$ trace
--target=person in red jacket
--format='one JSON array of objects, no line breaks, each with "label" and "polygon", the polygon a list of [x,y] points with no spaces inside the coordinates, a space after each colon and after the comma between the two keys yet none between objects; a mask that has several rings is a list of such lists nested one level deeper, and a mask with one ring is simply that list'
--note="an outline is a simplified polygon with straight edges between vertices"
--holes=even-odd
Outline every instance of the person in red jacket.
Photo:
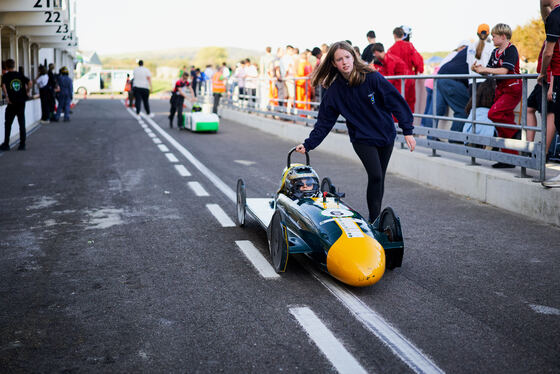
[{"label": "person in red jacket", "polygon": [[[424,69],[424,64],[422,56],[417,51],[411,42],[404,40],[410,38],[411,31],[406,35],[402,27],[396,27],[393,31],[395,42],[387,52],[402,58],[408,69],[407,75],[415,75],[423,73]],[[410,79],[406,81],[405,88],[405,98],[412,112],[414,112],[415,100],[415,80]]]},{"label": "person in red jacket", "polygon": [[[371,48],[374,58],[373,62],[378,72],[384,76],[408,75],[408,68],[402,59],[397,56],[385,51],[382,43],[374,43]],[[402,94],[401,89],[401,80],[393,79],[389,82]]]}]

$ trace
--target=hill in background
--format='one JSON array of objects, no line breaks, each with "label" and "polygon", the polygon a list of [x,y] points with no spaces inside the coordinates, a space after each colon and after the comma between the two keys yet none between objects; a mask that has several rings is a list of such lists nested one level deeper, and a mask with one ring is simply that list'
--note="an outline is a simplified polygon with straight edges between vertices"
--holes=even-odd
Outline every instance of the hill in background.
[{"label": "hill in background", "polygon": [[228,47],[209,47],[197,48],[191,47],[189,48],[170,49],[151,51],[144,51],[104,55],[99,55],[104,68],[133,68],[137,66],[137,60],[140,59],[144,60],[145,66],[154,71],[159,67],[168,67],[179,68],[193,65],[197,67],[203,68],[209,63],[220,63],[224,61],[233,67],[239,61],[246,58],[256,61],[264,53],[259,51],[247,49]]}]

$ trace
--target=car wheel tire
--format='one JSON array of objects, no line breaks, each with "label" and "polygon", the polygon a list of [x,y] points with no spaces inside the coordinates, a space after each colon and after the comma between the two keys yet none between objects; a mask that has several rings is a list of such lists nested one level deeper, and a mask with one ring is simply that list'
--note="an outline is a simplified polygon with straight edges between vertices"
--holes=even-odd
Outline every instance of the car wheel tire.
[{"label": "car wheel tire", "polygon": [[246,211],[246,192],[244,180],[240,178],[237,183],[237,222],[240,227],[242,227],[245,225]]},{"label": "car wheel tire", "polygon": [[[384,209],[380,215],[379,226],[379,231],[387,236],[389,242],[402,242],[403,240],[400,222],[392,208],[388,207]],[[400,267],[402,263],[403,253],[404,247],[394,248],[386,251],[386,269],[392,270],[396,267]]]},{"label": "car wheel tire", "polygon": [[280,211],[276,211],[273,216],[271,222],[271,227],[269,248],[273,267],[277,273],[285,272],[288,260],[288,250],[287,231],[286,227],[282,224]]}]

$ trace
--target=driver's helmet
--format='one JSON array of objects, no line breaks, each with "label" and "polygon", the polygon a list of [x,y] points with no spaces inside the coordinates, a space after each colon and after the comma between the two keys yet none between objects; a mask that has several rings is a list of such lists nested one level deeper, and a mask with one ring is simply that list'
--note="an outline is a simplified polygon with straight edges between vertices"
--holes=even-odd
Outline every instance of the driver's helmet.
[{"label": "driver's helmet", "polygon": [[290,169],[286,175],[285,184],[286,191],[289,196],[297,199],[315,197],[319,195],[319,179],[317,173],[309,166],[300,165],[302,166],[295,166]]}]

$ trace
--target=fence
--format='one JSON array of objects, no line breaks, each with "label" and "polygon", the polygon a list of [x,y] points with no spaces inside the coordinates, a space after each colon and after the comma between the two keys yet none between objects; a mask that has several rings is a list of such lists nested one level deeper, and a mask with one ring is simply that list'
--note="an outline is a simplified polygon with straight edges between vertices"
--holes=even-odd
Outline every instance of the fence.
[{"label": "fence", "polygon": [[[432,99],[432,114],[414,113],[414,117],[431,119],[435,125],[434,127],[415,126],[415,131],[417,146],[431,148],[431,156],[439,157],[438,151],[448,152],[468,157],[471,165],[477,165],[477,159],[506,163],[520,167],[520,177],[528,178],[527,169],[537,170],[539,175],[534,180],[539,182],[545,180],[546,165],[546,96],[542,95],[541,126],[527,127],[527,116],[528,80],[537,78],[537,74],[501,75],[486,77],[467,75],[442,75],[401,76],[385,77],[401,81],[401,91],[404,95],[405,79],[423,80],[428,79],[440,80],[445,79],[468,79],[471,84],[471,97],[476,98],[479,82],[486,79],[520,79],[522,84],[521,113],[519,117],[519,124],[514,123],[508,124],[487,122],[476,119],[476,100],[472,100],[472,119],[444,116],[438,116],[436,110],[437,84],[434,84]],[[290,121],[310,126],[316,122],[320,102],[314,101],[271,98],[269,94],[272,83],[267,80],[260,80],[255,95],[239,94],[234,85],[229,84],[226,95],[222,99],[221,104],[233,109]],[[519,139],[512,139],[493,136],[476,135],[476,125],[489,125],[518,130]],[[472,124],[473,133],[466,133],[437,128],[438,121],[452,121]],[[332,131],[347,131],[344,118],[340,116]],[[301,84],[304,80],[307,91],[309,86],[308,77],[296,77],[293,84]],[[397,127],[398,132],[396,142],[405,147],[403,132]],[[535,141],[527,141],[527,131],[536,131]],[[515,153],[504,153],[499,149],[507,149]]]}]

